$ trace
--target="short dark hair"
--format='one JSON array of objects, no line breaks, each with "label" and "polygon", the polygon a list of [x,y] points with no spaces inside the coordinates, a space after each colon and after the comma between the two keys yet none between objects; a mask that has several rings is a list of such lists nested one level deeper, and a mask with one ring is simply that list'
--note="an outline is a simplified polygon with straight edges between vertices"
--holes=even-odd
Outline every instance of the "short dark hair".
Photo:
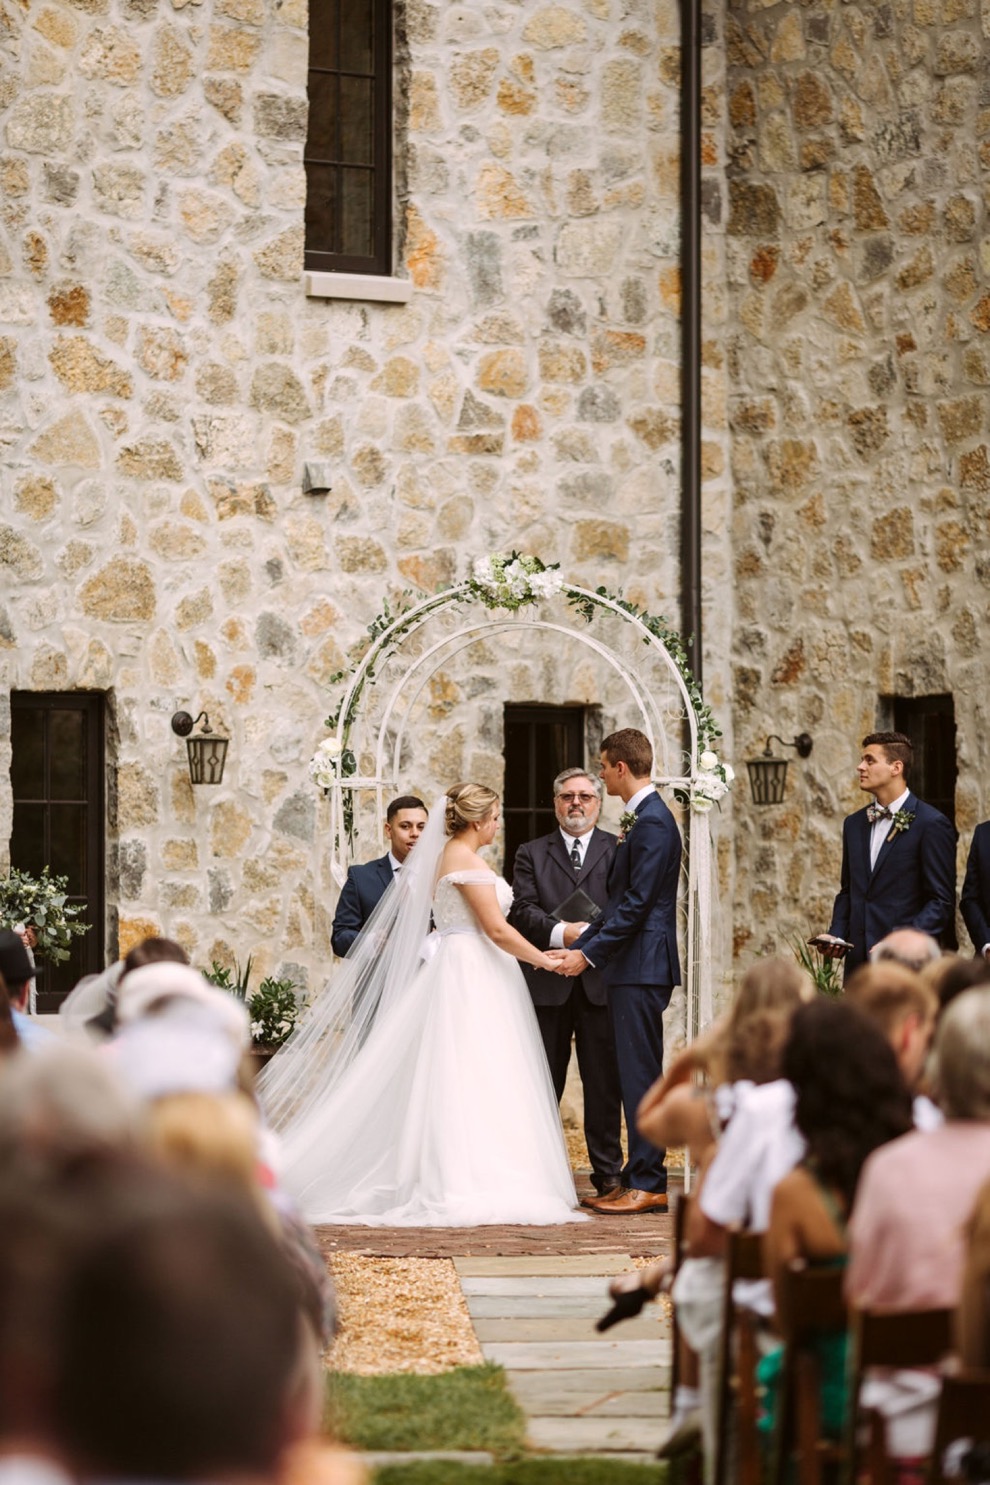
[{"label": "short dark hair", "polygon": [[176,962],[188,965],[190,961],[187,952],[176,942],[163,937],[151,936],[134,945],[124,958],[120,979],[132,971],[153,963],[164,962]]},{"label": "short dark hair", "polygon": [[865,748],[871,746],[882,747],[889,762],[900,761],[904,767],[904,777],[907,778],[913,762],[913,745],[910,738],[905,733],[887,730],[874,732],[863,738],[861,746]]},{"label": "short dark hair", "polygon": [[271,1234],[245,1197],[196,1187],[170,1180],[154,1208],[109,1219],[73,1262],[65,1287],[62,1353],[54,1401],[62,1445],[81,1473],[109,1479],[204,1480],[239,1472],[270,1474],[284,1444],[285,1406],[301,1350],[300,1312],[295,1281]]},{"label": "short dark hair", "polygon": [[386,812],[386,822],[390,824],[397,813],[404,810],[419,809],[428,813],[425,803],[418,797],[410,794],[400,796],[390,802]]},{"label": "short dark hair", "polygon": [[633,777],[642,778],[650,775],[653,764],[653,748],[648,738],[637,729],[625,728],[612,733],[604,739],[601,745],[601,752],[612,767],[621,762],[625,763]]}]

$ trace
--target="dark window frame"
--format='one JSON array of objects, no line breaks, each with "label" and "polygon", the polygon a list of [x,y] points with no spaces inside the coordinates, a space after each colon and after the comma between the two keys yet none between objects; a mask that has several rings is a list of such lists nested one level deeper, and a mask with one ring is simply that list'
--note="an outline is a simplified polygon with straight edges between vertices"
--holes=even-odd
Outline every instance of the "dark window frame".
[{"label": "dark window frame", "polygon": [[[550,833],[556,824],[552,793],[553,778],[566,767],[586,765],[589,708],[579,704],[567,705],[524,703],[504,703],[503,726],[505,768],[502,811],[505,846],[504,870],[510,880],[515,851],[521,843]],[[525,758],[520,757],[511,735],[514,729],[523,730]],[[548,729],[562,729],[563,745],[557,748]],[[556,751],[557,757],[538,760],[543,730],[542,751]]]},{"label": "dark window frame", "polygon": [[[391,0],[363,0],[369,7],[373,29],[373,55],[370,73],[359,73],[338,67],[309,67],[310,124],[313,120],[314,77],[331,79],[337,91],[337,148],[330,158],[317,157],[310,152],[311,127],[308,133],[303,162],[307,169],[306,238],[304,260],[306,270],[389,276],[393,273],[392,231],[393,74],[393,9]],[[338,244],[314,243],[309,205],[311,197],[309,167],[318,165],[336,170],[339,202],[341,176],[344,169],[364,169],[372,175],[372,215],[373,253],[366,256],[341,251]],[[339,89],[342,78],[370,78],[372,86],[372,164],[341,159]],[[340,60],[340,19],[343,6],[362,3],[358,0],[310,0],[309,20],[312,58],[312,37],[319,26],[337,26],[336,57]]]},{"label": "dark window frame", "polygon": [[[12,866],[33,870],[35,865],[27,865],[19,840],[18,806],[42,806],[41,860],[52,867],[53,874],[64,874],[58,863],[52,861],[52,814],[60,804],[85,809],[85,826],[82,832],[84,855],[84,891],[72,890],[80,885],[69,880],[69,902],[83,906],[82,919],[91,925],[88,933],[72,940],[70,959],[57,965],[42,961],[43,971],[38,980],[37,1009],[41,1012],[54,1012],[64,996],[82,974],[101,972],[106,966],[106,912],[107,792],[106,767],[107,697],[102,692],[13,692],[10,697],[12,746],[16,746],[18,719],[33,711],[41,716],[43,742],[42,787],[40,795],[14,795],[10,849]],[[60,711],[81,712],[86,743],[85,773],[82,797],[56,798],[51,792],[52,715]]]}]

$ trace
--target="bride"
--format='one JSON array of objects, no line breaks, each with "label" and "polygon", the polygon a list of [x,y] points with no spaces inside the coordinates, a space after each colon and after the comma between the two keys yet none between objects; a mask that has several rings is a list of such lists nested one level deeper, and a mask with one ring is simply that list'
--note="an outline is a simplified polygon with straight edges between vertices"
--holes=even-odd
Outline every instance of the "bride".
[{"label": "bride", "polygon": [[[361,935],[302,1024],[267,1067],[258,1085],[270,1120],[281,1137],[283,1182],[310,1221],[395,1226],[471,1226],[483,1224],[548,1224],[580,1220],[555,1097],[532,1004],[516,960],[553,970],[556,959],[536,949],[505,921],[512,890],[476,853],[494,840],[499,824],[499,796],[480,784],[455,785],[435,806],[426,829]],[[431,911],[436,930],[428,937]]]}]

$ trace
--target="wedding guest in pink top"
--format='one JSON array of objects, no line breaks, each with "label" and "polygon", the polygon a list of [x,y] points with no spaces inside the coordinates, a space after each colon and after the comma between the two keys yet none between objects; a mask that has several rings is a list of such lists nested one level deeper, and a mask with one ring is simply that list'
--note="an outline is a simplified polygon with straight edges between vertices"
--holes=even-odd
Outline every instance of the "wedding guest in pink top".
[{"label": "wedding guest in pink top", "polygon": [[915,1131],[878,1150],[865,1164],[856,1209],[850,1225],[850,1260],[847,1286],[850,1299],[859,1306],[905,1310],[929,1307],[954,1307],[958,1300],[964,1249],[964,1230],[980,1188],[990,1176],[990,992],[975,988],[954,1000],[940,1023],[935,1045],[935,1077],[938,1099],[946,1118],[942,1127],[926,1132]]},{"label": "wedding guest in pink top", "polygon": [[[909,1133],[876,1151],[865,1164],[849,1229],[850,1254],[846,1286],[849,1301],[859,1307],[906,1311],[933,1308],[955,1309],[960,1299],[969,1219],[981,1189],[990,1177],[990,989],[964,991],[946,1010],[936,1032],[934,1077],[937,1100],[946,1118],[942,1127]],[[936,1373],[911,1370],[880,1374],[865,1383],[860,1404],[879,1409],[887,1421],[887,1452],[904,1462],[926,1456],[932,1447],[939,1380]]]}]

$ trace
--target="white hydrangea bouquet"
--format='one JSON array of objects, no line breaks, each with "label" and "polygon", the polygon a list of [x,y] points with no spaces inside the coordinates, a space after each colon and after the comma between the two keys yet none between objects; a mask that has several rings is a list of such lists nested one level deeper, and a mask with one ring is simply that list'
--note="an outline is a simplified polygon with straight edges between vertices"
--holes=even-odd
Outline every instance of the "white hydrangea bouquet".
[{"label": "white hydrangea bouquet", "polygon": [[468,585],[472,593],[490,608],[503,608],[515,611],[524,605],[557,595],[564,587],[558,564],[544,564],[540,558],[513,552],[509,554],[493,554],[480,559],[474,565]]},{"label": "white hydrangea bouquet", "polygon": [[697,771],[692,774],[690,790],[675,790],[675,797],[697,813],[708,813],[729,791],[736,776],[730,764],[719,761],[718,753],[708,748],[699,754]]}]

